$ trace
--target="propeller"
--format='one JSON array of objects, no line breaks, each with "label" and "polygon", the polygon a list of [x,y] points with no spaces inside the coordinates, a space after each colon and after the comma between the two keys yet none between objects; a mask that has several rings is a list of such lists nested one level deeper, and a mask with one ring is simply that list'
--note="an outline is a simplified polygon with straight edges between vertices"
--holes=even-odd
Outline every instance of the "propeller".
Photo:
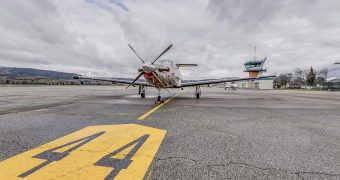
[{"label": "propeller", "polygon": [[164,54],[171,48],[172,48],[172,44],[164,50],[151,64],[153,64]]},{"label": "propeller", "polygon": [[[163,55],[172,47],[172,44],[166,48],[151,64],[153,64]],[[134,84],[144,73],[144,71],[142,71],[132,82],[132,83],[127,86],[126,89],[128,89],[131,85],[135,85]],[[142,62],[144,65],[145,63],[145,62],[138,54],[130,44],[127,45],[130,47],[130,48],[134,53]],[[156,79],[165,87],[166,87],[162,81],[160,79],[157,74],[153,71],[151,71],[151,72]]]},{"label": "propeller", "polygon": [[127,45],[130,47],[130,48],[135,54],[142,62],[144,65],[145,62],[138,54],[130,44]]},{"label": "propeller", "polygon": [[142,76],[144,72],[142,72],[133,80],[134,81],[125,88],[127,89],[132,85]]}]

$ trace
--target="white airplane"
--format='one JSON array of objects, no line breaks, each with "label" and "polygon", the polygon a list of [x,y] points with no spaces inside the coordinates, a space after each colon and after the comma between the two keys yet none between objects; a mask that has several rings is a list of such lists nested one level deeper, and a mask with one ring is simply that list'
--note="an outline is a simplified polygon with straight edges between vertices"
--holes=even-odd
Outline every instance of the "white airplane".
[{"label": "white airplane", "polygon": [[[144,64],[138,69],[139,75],[133,80],[126,80],[111,78],[106,78],[88,77],[79,75],[74,77],[74,79],[86,79],[93,80],[108,81],[114,83],[126,84],[128,85],[126,89],[131,85],[135,86],[135,85],[139,86],[139,90],[138,94],[140,94],[141,98],[145,98],[146,91],[146,87],[155,87],[158,91],[158,95],[156,103],[160,103],[164,102],[160,94],[162,89],[177,88],[196,87],[195,93],[196,99],[200,98],[201,94],[201,90],[200,86],[204,85],[224,83],[225,82],[232,82],[246,80],[252,80],[271,77],[276,77],[274,76],[265,76],[253,78],[245,78],[223,79],[205,80],[187,81],[183,81],[179,69],[183,67],[197,66],[197,64],[176,64],[170,60],[158,60],[161,56],[167,52],[172,46],[167,47],[161,54],[150,63],[146,63],[138,54],[130,44],[129,46],[131,49],[140,60]],[[139,78],[143,75],[146,81],[140,81]]]},{"label": "white airplane", "polygon": [[234,91],[238,91],[236,90],[240,88],[239,87],[238,84],[234,83],[230,84],[225,86],[225,90],[228,88],[230,88]]}]

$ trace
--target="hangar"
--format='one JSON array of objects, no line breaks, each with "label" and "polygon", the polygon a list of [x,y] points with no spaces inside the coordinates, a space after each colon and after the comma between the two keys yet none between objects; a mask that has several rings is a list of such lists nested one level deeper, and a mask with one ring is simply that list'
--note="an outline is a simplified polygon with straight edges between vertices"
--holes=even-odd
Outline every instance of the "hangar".
[{"label": "hangar", "polygon": [[323,87],[324,89],[333,90],[339,90],[340,88],[340,78],[335,78],[331,79],[325,83],[324,83]]}]

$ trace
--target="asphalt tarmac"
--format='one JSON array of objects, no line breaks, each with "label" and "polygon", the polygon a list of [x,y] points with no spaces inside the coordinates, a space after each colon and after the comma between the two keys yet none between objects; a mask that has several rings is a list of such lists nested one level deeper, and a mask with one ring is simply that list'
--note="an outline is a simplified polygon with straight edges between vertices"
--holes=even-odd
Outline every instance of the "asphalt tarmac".
[{"label": "asphalt tarmac", "polygon": [[[122,142],[124,148],[109,154],[111,150],[98,155],[99,159],[106,153],[109,158],[115,156],[118,151],[126,150],[119,159],[130,159],[126,165],[120,165],[116,174],[111,169],[117,169],[118,165],[103,163],[94,158],[90,164],[98,166],[98,178],[103,168],[103,174],[111,172],[110,178],[121,176],[149,179],[340,179],[340,92],[327,92],[292,90],[249,91],[245,90],[233,91],[216,88],[202,88],[202,98],[197,100],[194,96],[194,89],[174,90],[162,93],[168,101],[162,105],[155,105],[156,93],[155,89],[147,89],[147,98],[141,99],[137,94],[137,87],[127,90],[123,87],[103,86],[19,86],[7,87],[1,86],[0,93],[0,179],[6,175],[20,177],[37,177],[45,171],[45,179],[62,177],[64,178],[82,176],[85,171],[77,161],[77,148],[85,148],[95,156],[98,151],[93,150],[102,144],[115,141],[120,142],[125,135],[137,140],[130,143]],[[102,143],[95,144],[97,136],[90,136],[80,145],[64,154],[62,159],[53,159],[33,154],[44,148],[57,152],[52,143],[60,145],[76,140],[71,137],[84,137],[96,132],[99,127],[99,131],[112,132],[110,136],[102,136]],[[58,163],[63,163],[64,168],[71,168],[72,163],[66,163],[67,158],[74,157],[76,171],[71,171],[63,176],[53,176],[61,171],[50,169],[51,174],[47,172],[50,168],[59,168]],[[41,168],[31,169],[25,173],[24,166],[18,166],[27,162],[27,168],[48,160],[49,164]],[[92,156],[82,156],[81,161]],[[143,155],[137,154],[143,150]],[[94,179],[87,174],[88,179]],[[147,158],[141,161],[141,157]],[[60,150],[59,153],[67,151]]]}]

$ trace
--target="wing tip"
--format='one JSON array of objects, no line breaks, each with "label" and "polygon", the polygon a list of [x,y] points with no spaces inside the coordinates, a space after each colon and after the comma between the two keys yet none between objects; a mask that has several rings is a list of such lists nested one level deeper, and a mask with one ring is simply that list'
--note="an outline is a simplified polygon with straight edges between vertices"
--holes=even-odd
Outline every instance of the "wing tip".
[{"label": "wing tip", "polygon": [[86,76],[80,75],[77,75],[73,76],[73,79],[77,79],[75,80],[79,79],[77,80],[82,79],[89,79],[91,78]]},{"label": "wing tip", "polygon": [[77,76],[73,76],[73,79],[78,80],[76,79],[80,79],[80,75],[75,75]]}]

